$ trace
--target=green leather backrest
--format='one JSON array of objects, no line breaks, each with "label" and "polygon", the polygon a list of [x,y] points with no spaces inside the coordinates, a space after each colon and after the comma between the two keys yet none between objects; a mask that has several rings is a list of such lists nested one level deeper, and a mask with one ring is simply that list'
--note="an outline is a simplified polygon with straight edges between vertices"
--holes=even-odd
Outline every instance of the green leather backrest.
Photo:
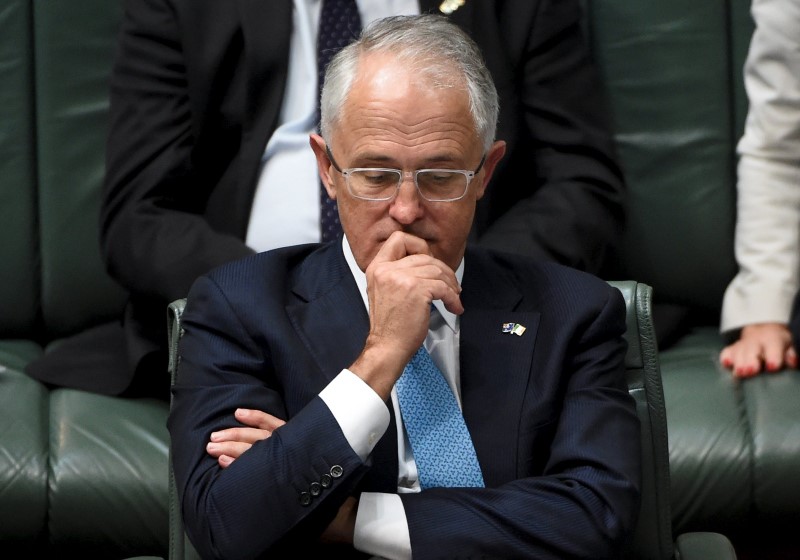
[{"label": "green leather backrest", "polygon": [[37,308],[38,286],[36,263],[36,239],[35,192],[31,187],[35,179],[34,131],[31,125],[34,113],[32,94],[33,53],[30,48],[31,38],[31,15],[28,0],[4,0],[0,9],[0,336],[5,337],[25,335],[33,331]]},{"label": "green leather backrest", "polygon": [[115,0],[3,0],[0,11],[0,238],[0,336],[6,338],[54,338],[119,314],[124,294],[106,274],[100,259],[98,235],[98,210],[104,172],[104,147],[108,109],[108,79],[115,49],[117,27],[121,16],[121,3]]},{"label": "green leather backrest", "polygon": [[655,299],[718,311],[724,289],[736,270],[733,252],[733,234],[735,218],[735,147],[740,135],[746,107],[741,72],[752,29],[748,0],[642,0],[588,0],[585,4],[589,39],[610,95],[617,143],[629,189],[629,220],[624,242],[622,265],[617,277],[634,278],[653,286]]},{"label": "green leather backrest", "polygon": [[98,234],[98,211],[104,173],[104,152],[109,100],[108,81],[114,56],[118,24],[121,18],[121,3],[117,0],[73,0],[69,1],[33,0],[33,47],[35,54],[36,154],[39,209],[42,319],[48,335],[67,334],[104,319],[118,316],[123,302],[122,292],[106,274],[100,258]]}]

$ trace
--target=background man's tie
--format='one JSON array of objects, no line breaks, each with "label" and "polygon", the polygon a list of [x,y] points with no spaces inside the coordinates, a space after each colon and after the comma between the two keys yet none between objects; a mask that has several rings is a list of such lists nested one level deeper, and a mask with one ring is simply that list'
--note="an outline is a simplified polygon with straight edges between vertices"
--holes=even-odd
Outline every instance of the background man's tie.
[{"label": "background man's tie", "polygon": [[[357,5],[355,0],[323,0],[320,17],[317,41],[317,53],[319,94],[322,90],[325,70],[328,63],[337,52],[356,38],[361,31],[361,23]],[[336,202],[330,199],[323,185],[320,183],[320,213],[322,242],[334,240],[341,230]]]},{"label": "background man's tie", "polygon": [[456,399],[447,382],[423,346],[414,355],[395,385],[399,401],[402,417],[412,448],[422,488],[441,487],[484,487],[484,482],[472,441]]}]

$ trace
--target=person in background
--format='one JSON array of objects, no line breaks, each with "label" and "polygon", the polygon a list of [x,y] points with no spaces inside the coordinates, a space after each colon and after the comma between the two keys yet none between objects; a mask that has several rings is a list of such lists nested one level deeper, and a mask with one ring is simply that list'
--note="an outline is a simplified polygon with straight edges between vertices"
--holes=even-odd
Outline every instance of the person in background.
[{"label": "person in background", "polygon": [[[176,485],[187,535],[204,558],[355,557],[366,554],[387,558],[618,558],[638,515],[641,468],[639,421],[624,376],[626,308],[620,292],[596,276],[551,262],[485,248],[467,241],[477,207],[505,153],[506,142],[495,139],[499,96],[477,45],[456,26],[438,14],[379,19],[328,65],[322,97],[321,133],[309,135],[320,179],[337,205],[344,233],[332,243],[311,243],[270,250],[220,266],[193,282],[183,314],[178,365],[168,420]],[[211,435],[236,427],[233,410],[245,407],[272,416],[276,427],[222,467],[207,443]]]},{"label": "person in background", "polygon": [[291,244],[323,240],[321,218],[337,216],[335,210],[320,209],[320,185],[306,137],[317,128],[319,46],[326,46],[332,29],[357,34],[358,26],[388,14],[442,13],[472,36],[481,48],[500,93],[500,132],[507,143],[507,152],[494,174],[494,186],[480,202],[469,238],[485,246],[548,259],[599,275],[618,247],[624,222],[624,183],[614,148],[603,89],[582,34],[580,0],[357,0],[355,24],[345,15],[355,0],[284,0],[225,2],[214,0],[126,0],[111,84],[110,126],[107,144],[107,174],[100,219],[101,250],[109,273],[130,294],[122,317],[72,338],[28,367],[29,374],[50,384],[71,386],[108,394],[168,396],[165,307],[186,295],[193,280],[217,265],[260,251]]},{"label": "person in background", "polygon": [[775,372],[785,368],[796,368],[798,364],[796,345],[789,328],[793,300],[800,287],[800,4],[792,0],[754,0],[751,7],[755,28],[744,69],[744,80],[749,106],[744,133],[738,145],[737,217],[734,252],[740,269],[727,288],[724,296],[720,329],[727,344],[720,354],[720,363],[737,377],[746,378],[765,372]]}]

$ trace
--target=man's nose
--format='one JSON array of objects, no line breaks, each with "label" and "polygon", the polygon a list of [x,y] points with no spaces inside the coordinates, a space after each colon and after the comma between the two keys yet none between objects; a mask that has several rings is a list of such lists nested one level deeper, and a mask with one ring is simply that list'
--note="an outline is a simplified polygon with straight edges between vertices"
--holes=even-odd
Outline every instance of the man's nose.
[{"label": "man's nose", "polygon": [[405,173],[401,182],[400,187],[396,196],[392,201],[390,207],[390,215],[398,222],[404,224],[409,224],[417,220],[421,217],[423,212],[422,199],[416,187],[413,174],[409,173]]}]

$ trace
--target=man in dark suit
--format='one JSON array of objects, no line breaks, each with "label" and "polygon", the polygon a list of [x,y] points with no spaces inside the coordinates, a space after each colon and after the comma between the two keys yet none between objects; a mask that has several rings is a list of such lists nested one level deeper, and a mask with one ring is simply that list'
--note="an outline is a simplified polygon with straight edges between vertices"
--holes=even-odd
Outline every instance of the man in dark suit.
[{"label": "man in dark suit", "polygon": [[[289,53],[297,53],[296,29],[306,10],[320,9],[318,0],[287,0],[220,2],[216,0],[134,0],[125,4],[117,60],[111,82],[111,124],[107,147],[107,178],[101,218],[101,244],[108,271],[131,294],[122,320],[72,341],[28,368],[34,376],[54,384],[69,385],[110,394],[153,392],[166,396],[165,308],[168,303],[186,294],[193,279],[215,266],[264,248],[250,238],[260,212],[255,202],[263,180],[271,188],[295,193],[302,185],[299,177],[287,183],[265,177],[273,164],[264,149],[287,120],[288,104],[316,88],[314,76],[305,81],[310,85],[300,93],[290,89],[300,78]],[[501,95],[500,134],[507,142],[507,153],[494,174],[494,186],[479,205],[469,238],[484,245],[548,259],[598,274],[619,243],[623,222],[623,182],[613,148],[604,95],[582,35],[579,0],[524,0],[448,2],[408,0],[391,5],[412,4],[421,12],[444,12],[479,43]],[[272,222],[273,233],[285,235],[286,223],[300,223],[296,205],[258,220]],[[293,243],[318,240],[315,232],[289,237]]]},{"label": "man in dark suit", "polygon": [[[228,263],[197,279],[188,294],[169,426],[175,477],[187,533],[204,558],[311,557],[366,554],[388,558],[616,558],[638,512],[640,470],[639,423],[624,380],[625,306],[620,293],[595,276],[546,261],[491,250],[467,243],[476,209],[508,146],[495,140],[498,94],[474,42],[443,18],[431,15],[389,18],[366,30],[358,42],[342,50],[328,67],[322,99],[321,133],[310,136],[321,180],[338,205],[344,234],[337,242],[280,248]],[[448,394],[458,399],[479,471],[468,483],[427,483],[437,467],[414,436],[412,414],[400,392],[421,346],[446,378]],[[276,420],[274,430],[254,438],[255,423],[233,421],[235,409],[259,410]],[[470,470],[469,450],[451,453],[446,471],[457,476]],[[443,448],[458,438],[449,429],[438,442]],[[421,404],[431,393],[426,388],[411,404]]]}]

